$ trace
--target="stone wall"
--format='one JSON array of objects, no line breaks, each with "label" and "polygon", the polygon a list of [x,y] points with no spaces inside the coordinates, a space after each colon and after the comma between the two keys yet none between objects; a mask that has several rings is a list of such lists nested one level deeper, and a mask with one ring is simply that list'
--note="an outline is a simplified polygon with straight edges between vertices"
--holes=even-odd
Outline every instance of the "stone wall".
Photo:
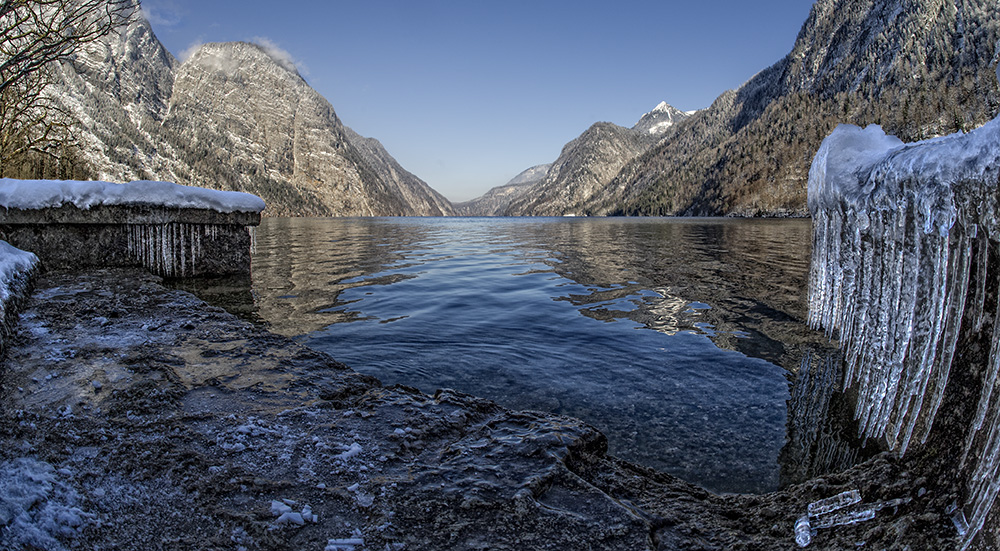
[{"label": "stone wall", "polygon": [[121,205],[97,205],[85,210],[67,203],[59,208],[25,209],[9,208],[0,210],[0,238],[14,246],[35,253],[46,269],[68,269],[99,266],[108,267],[144,267],[158,275],[166,277],[183,277],[229,275],[248,275],[250,270],[252,238],[249,228],[260,223],[260,214],[256,212],[219,212],[215,210],[159,206],[143,204]]}]

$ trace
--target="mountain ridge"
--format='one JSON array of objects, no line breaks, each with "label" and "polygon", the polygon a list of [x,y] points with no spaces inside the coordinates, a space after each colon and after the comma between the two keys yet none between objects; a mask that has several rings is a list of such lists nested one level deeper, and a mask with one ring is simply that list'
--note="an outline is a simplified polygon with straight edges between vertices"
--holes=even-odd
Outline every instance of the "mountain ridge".
[{"label": "mountain ridge", "polygon": [[480,197],[454,205],[458,214],[466,216],[502,216],[509,204],[528,191],[530,187],[544,178],[553,164],[547,163],[533,166],[523,171],[503,185],[493,187]]},{"label": "mountain ridge", "polygon": [[275,56],[264,46],[245,42],[205,43],[181,63],[160,44],[147,20],[139,18],[122,31],[88,46],[58,68],[60,78],[51,93],[81,122],[75,131],[81,157],[99,180],[126,181],[137,179],[169,180],[190,185],[255,193],[266,200],[270,216],[451,215],[455,212],[449,201],[399,165],[379,143],[360,136],[342,124],[331,104],[307,84],[292,64]]},{"label": "mountain ridge", "polygon": [[662,101],[650,111],[642,115],[634,127],[628,128],[608,122],[595,123],[563,147],[558,158],[547,166],[544,175],[527,185],[513,185],[509,183],[490,190],[486,195],[463,204],[459,211],[472,215],[526,216],[530,215],[545,216],[575,215],[582,212],[582,205],[593,196],[598,194],[626,163],[650,148],[667,130],[691,116]]},{"label": "mountain ridge", "polygon": [[806,216],[805,200],[809,166],[821,140],[839,123],[880,125],[906,142],[968,129],[983,124],[996,114],[1000,101],[996,82],[989,76],[996,61],[995,45],[1000,37],[1000,25],[995,16],[995,6],[984,0],[817,0],[803,25],[789,54],[736,89],[721,95],[711,107],[691,118],[683,128],[671,128],[658,145],[626,166],[608,187],[609,193],[586,202],[587,211],[595,214],[678,215]]},{"label": "mountain ridge", "polygon": [[[807,216],[806,193],[809,166],[822,139],[838,124],[879,125],[907,142],[970,129],[989,121],[1000,110],[1000,92],[993,77],[1000,50],[1000,20],[989,0],[818,0],[800,29],[791,52],[735,89],[724,92],[707,108],[664,126],[653,144],[639,152],[623,150],[619,141],[605,140],[610,149],[589,159],[579,159],[569,173],[578,174],[579,181],[550,177],[518,196],[506,214]],[[553,166],[566,165],[562,155]]]}]

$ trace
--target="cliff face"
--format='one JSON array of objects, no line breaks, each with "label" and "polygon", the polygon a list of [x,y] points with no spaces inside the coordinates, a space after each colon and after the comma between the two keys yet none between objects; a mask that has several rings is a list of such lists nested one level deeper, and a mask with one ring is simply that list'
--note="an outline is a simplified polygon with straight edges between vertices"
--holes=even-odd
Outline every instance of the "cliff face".
[{"label": "cliff face", "polygon": [[874,122],[907,141],[973,128],[997,114],[1000,98],[992,73],[1000,27],[994,2],[982,0],[818,0],[788,56],[758,74],[738,89],[721,95],[710,108],[671,128],[654,148],[627,165],[607,188],[608,192],[592,198],[586,206],[595,213],[642,214],[806,214],[806,181],[809,164],[822,139],[841,121],[863,126]]},{"label": "cliff face", "polygon": [[416,211],[424,215],[439,216],[452,215],[456,213],[452,204],[443,196],[434,190],[418,177],[407,171],[387,152],[382,144],[376,139],[361,136],[348,127],[343,127],[349,142],[371,162],[373,169],[382,180],[391,186],[395,193]]},{"label": "cliff face", "polygon": [[99,178],[114,181],[141,179],[165,180],[211,188],[246,191],[259,195],[268,202],[267,215],[440,215],[453,213],[449,202],[403,168],[378,144],[359,137],[342,125],[332,106],[305,82],[290,64],[274,57],[258,45],[243,43],[206,44],[181,64],[158,42],[147,21],[139,20],[118,34],[91,46],[61,68],[61,82],[53,92],[81,122],[77,134],[83,158]]}]

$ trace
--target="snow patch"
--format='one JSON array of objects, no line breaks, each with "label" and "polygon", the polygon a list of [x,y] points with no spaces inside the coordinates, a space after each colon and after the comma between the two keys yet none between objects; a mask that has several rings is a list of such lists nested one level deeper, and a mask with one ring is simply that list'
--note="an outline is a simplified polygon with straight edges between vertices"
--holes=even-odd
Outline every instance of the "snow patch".
[{"label": "snow patch", "polygon": [[150,181],[136,181],[124,184],[99,181],[21,180],[2,178],[0,182],[0,205],[7,208],[30,209],[56,208],[69,204],[85,210],[102,205],[158,205],[166,207],[205,209],[226,213],[239,212],[261,212],[265,207],[263,200],[249,193],[213,190],[168,182]]},{"label": "snow patch", "polygon": [[[4,241],[0,241],[0,302],[6,303],[11,295],[11,284],[21,277],[25,273],[30,271],[38,264],[38,259],[35,254],[21,250],[12,246]],[[5,311],[6,306],[2,307]]]},{"label": "snow patch", "polygon": [[363,449],[360,445],[353,441],[349,446],[342,446],[347,449],[342,453],[337,456],[338,459],[345,461],[356,456],[361,453]]},{"label": "snow patch", "polygon": [[674,124],[673,120],[668,120],[657,123],[651,126],[648,130],[648,134],[658,134],[664,132]]},{"label": "snow patch", "polygon": [[670,112],[671,106],[667,102],[661,101],[651,112]]},{"label": "snow patch", "polygon": [[17,549],[30,548],[53,550],[67,549],[63,543],[78,536],[93,517],[79,508],[79,497],[75,491],[56,477],[57,473],[51,465],[31,458],[19,458],[0,464],[0,533],[5,544]]}]

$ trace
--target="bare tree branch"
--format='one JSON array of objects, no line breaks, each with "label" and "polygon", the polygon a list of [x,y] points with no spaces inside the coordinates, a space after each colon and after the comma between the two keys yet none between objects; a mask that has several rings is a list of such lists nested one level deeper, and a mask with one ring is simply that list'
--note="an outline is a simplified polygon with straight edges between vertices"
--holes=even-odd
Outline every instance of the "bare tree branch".
[{"label": "bare tree branch", "polygon": [[43,152],[68,139],[68,129],[72,118],[44,91],[51,81],[52,63],[69,58],[82,45],[104,37],[130,22],[138,13],[138,0],[0,0],[0,165],[29,151]]}]

